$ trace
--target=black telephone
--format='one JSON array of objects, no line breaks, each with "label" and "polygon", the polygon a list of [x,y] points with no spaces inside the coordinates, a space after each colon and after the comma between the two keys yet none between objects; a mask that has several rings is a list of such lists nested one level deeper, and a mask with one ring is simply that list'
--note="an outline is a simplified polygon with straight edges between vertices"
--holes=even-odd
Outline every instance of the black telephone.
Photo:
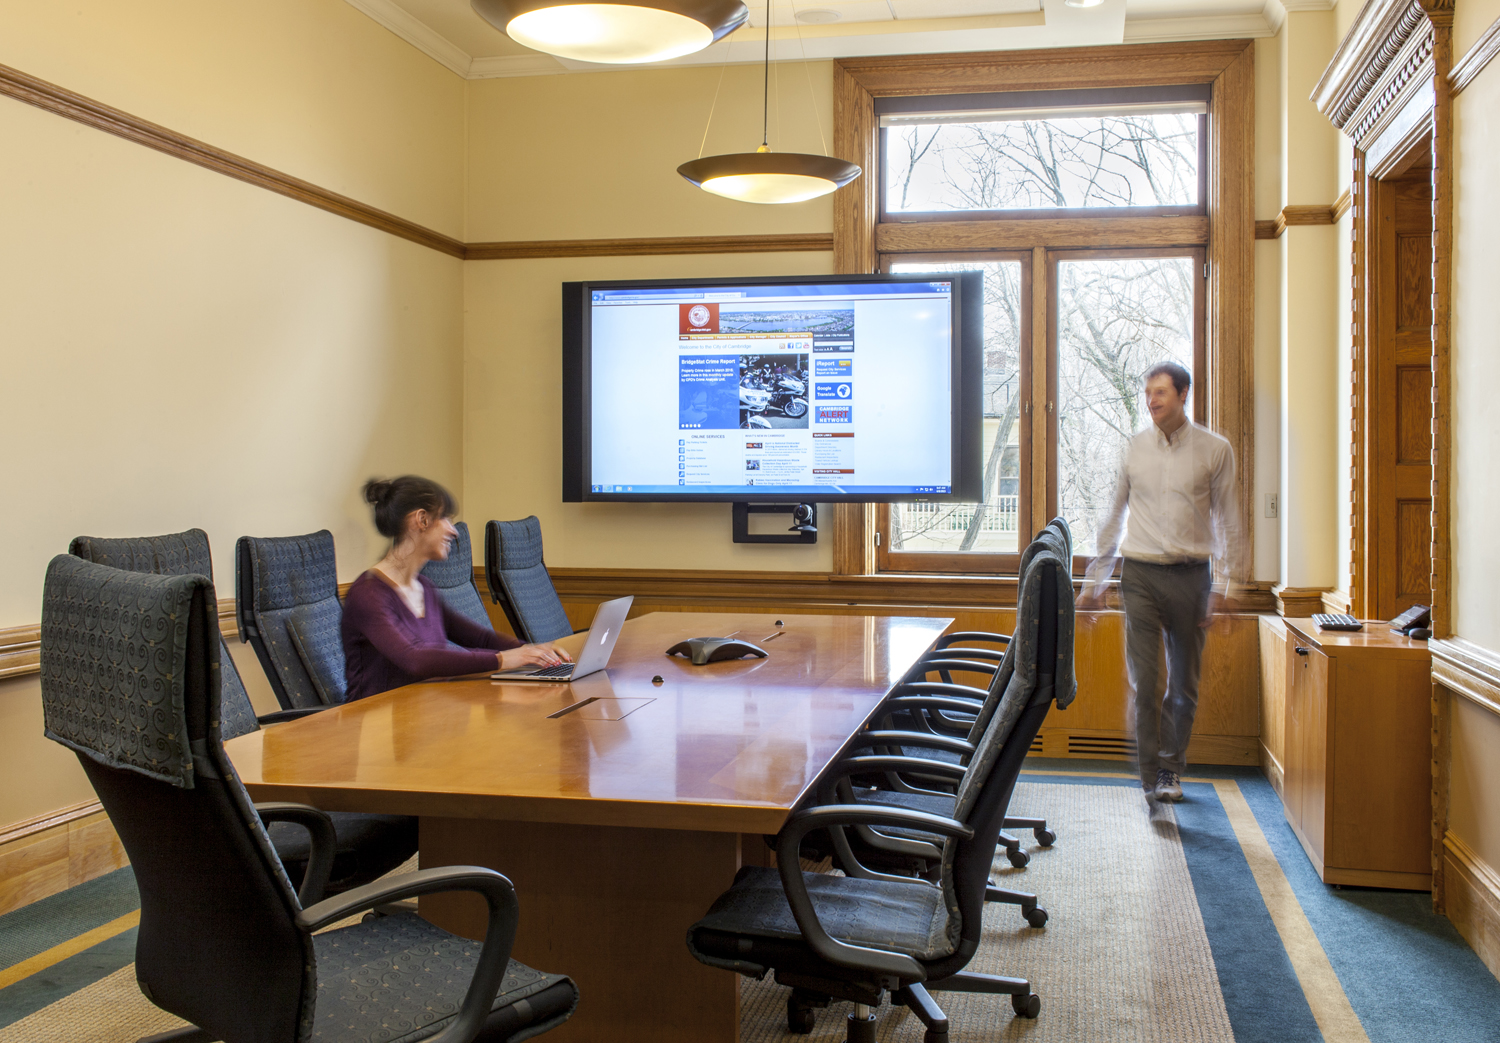
[{"label": "black telephone", "polygon": [[1390,621],[1390,627],[1392,631],[1410,635],[1417,629],[1426,629],[1430,621],[1430,610],[1429,606],[1414,605],[1406,610]]}]

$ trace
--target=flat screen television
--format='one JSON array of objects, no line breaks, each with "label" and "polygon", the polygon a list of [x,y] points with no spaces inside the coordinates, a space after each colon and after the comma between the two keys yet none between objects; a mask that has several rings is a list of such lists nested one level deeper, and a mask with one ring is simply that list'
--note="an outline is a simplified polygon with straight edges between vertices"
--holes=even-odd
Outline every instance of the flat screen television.
[{"label": "flat screen television", "polygon": [[564,412],[564,501],[737,501],[746,503],[940,501],[976,501],[982,487],[982,275],[978,272],[569,283],[563,285]]}]

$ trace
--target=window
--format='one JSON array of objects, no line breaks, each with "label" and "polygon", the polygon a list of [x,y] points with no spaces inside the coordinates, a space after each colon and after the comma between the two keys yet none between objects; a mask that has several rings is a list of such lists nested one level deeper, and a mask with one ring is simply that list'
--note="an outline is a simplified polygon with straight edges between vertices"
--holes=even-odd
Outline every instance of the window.
[{"label": "window", "polygon": [[[1207,88],[1190,85],[1137,91],[1054,91],[976,96],[904,97],[878,100],[882,213],[876,232],[900,223],[930,222],[919,240],[885,236],[878,259],[882,269],[899,272],[980,269],[985,275],[985,395],[983,500],[973,504],[906,503],[876,508],[878,568],[895,572],[1010,572],[1018,565],[1018,551],[1044,519],[1061,512],[1073,526],[1077,567],[1096,552],[1095,537],[1109,509],[1125,443],[1149,421],[1141,391],[1144,373],[1160,361],[1177,361],[1194,374],[1193,415],[1202,423],[1209,379],[1206,363],[1206,223],[1178,233],[1185,242],[1164,244],[1159,226],[1143,227],[1138,219],[1206,213]],[[1004,227],[1009,238],[1026,240],[1027,249],[967,250],[980,223]]]}]

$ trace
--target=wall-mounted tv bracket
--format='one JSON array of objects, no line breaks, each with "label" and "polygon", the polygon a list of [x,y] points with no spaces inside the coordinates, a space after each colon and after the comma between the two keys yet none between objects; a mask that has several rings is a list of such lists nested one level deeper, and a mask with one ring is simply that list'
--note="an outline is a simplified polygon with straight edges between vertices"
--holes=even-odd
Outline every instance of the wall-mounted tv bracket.
[{"label": "wall-mounted tv bracket", "polygon": [[[733,543],[812,544],[817,543],[817,509],[815,504],[770,504],[735,502],[733,506]],[[793,530],[785,534],[750,534],[748,520],[750,513],[791,515],[794,522]]]}]

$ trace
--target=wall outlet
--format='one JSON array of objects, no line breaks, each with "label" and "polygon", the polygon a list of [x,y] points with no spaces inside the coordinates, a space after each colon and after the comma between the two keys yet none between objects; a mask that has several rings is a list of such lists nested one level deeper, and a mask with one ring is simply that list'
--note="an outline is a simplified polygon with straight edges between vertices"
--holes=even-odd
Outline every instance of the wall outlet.
[{"label": "wall outlet", "polygon": [[1267,493],[1265,497],[1265,518],[1274,519],[1278,517],[1279,506],[1278,501],[1279,498],[1277,493]]}]

